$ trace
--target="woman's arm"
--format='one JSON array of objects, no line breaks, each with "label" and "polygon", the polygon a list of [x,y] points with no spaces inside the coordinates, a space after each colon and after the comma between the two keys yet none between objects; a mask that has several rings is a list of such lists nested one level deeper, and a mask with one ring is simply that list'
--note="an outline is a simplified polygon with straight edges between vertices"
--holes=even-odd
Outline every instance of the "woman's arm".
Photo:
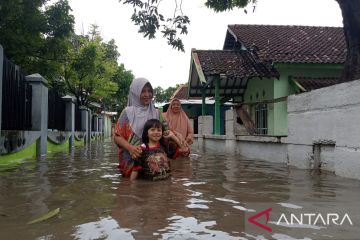
[{"label": "woman's arm", "polygon": [[189,145],[193,144],[193,140],[194,136],[193,127],[192,128],[191,123],[189,119],[188,120],[188,128],[187,135],[185,139],[188,144]]},{"label": "woman's arm", "polygon": [[[185,141],[181,141],[176,134],[176,132],[169,131],[169,133],[168,137],[172,139],[174,141],[175,141],[178,146],[180,151],[183,155],[187,155],[188,152],[189,154],[189,147]],[[183,136],[179,133],[177,133],[181,136]]]},{"label": "woman's arm", "polygon": [[132,145],[126,140],[122,136],[114,134],[114,141],[117,146],[124,149],[128,151],[131,157],[135,158],[140,157],[142,150],[140,146],[136,146]]}]

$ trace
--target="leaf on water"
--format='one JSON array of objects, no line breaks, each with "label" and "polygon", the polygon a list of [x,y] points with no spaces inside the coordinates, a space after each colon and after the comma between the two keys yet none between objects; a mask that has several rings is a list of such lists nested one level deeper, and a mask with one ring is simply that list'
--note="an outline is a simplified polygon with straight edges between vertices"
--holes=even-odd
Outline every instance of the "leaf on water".
[{"label": "leaf on water", "polygon": [[42,216],[27,223],[28,224],[32,224],[44,221],[56,215],[60,212],[60,208],[58,208],[54,210],[49,212],[46,214]]}]

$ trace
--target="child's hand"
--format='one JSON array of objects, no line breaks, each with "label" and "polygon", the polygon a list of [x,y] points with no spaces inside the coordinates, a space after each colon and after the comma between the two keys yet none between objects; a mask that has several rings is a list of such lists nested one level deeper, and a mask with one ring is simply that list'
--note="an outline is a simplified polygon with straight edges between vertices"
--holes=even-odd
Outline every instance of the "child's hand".
[{"label": "child's hand", "polygon": [[172,138],[175,136],[173,132],[169,130],[163,132],[163,136],[165,139]]}]

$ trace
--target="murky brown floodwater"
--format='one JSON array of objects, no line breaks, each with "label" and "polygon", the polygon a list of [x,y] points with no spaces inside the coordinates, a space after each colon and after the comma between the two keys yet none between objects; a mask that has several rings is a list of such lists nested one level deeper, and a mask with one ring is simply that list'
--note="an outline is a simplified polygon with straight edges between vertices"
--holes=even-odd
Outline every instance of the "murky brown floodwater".
[{"label": "murky brown floodwater", "polygon": [[[116,147],[110,142],[97,142],[92,145],[90,151],[83,147],[76,148],[73,157],[66,153],[56,153],[44,160],[24,163],[16,168],[10,169],[0,169],[0,239],[125,239],[359,239],[360,234],[359,181],[344,179],[329,173],[321,173],[294,169],[290,169],[285,165],[242,159],[238,156],[224,155],[194,150],[191,159],[175,160],[172,165],[173,175],[171,180],[156,182],[139,181],[132,183],[127,179],[122,179],[116,167],[117,160]],[[266,214],[255,220],[272,229],[270,232],[249,222],[248,218],[266,209],[270,213],[268,225],[265,224]],[[45,221],[29,225],[28,222],[56,208],[60,208],[60,213]],[[330,213],[338,214],[340,219],[336,221],[339,225],[347,212],[348,217],[341,226],[332,222],[335,215],[331,215],[329,225],[326,219]],[[297,222],[290,223],[291,213],[298,218],[303,217],[302,225]],[[301,215],[315,213],[309,223],[309,215]]]}]

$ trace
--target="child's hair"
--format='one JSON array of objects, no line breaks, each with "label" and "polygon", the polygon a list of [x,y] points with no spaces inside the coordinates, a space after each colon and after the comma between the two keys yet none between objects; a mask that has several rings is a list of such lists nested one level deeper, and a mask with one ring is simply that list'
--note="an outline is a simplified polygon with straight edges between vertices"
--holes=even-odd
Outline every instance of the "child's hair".
[{"label": "child's hair", "polygon": [[[158,128],[162,129],[162,133],[163,132],[165,131],[164,126],[159,120],[155,119],[150,119],[145,123],[142,135],[142,141],[148,148],[149,139],[148,134],[148,130],[151,128]],[[161,145],[164,145],[163,138],[161,138],[159,142],[160,142]]]}]

